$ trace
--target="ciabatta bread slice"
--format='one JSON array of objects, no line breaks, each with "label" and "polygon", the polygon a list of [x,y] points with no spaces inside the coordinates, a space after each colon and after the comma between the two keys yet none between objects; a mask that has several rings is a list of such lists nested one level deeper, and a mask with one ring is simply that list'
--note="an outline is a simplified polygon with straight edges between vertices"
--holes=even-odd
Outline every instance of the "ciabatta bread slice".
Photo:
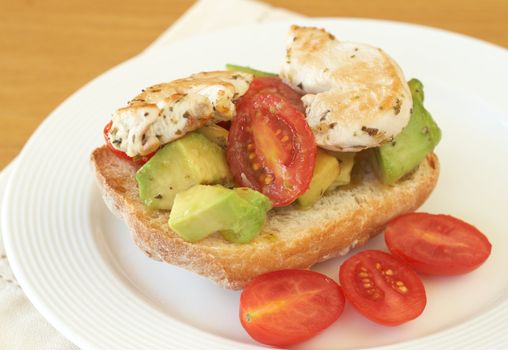
[{"label": "ciabatta bread slice", "polygon": [[197,243],[187,243],[168,227],[169,211],[148,211],[138,195],[138,187],[134,177],[137,168],[126,161],[119,159],[104,146],[92,152],[91,161],[104,199],[110,209],[125,220],[137,245],[152,258],[183,267],[213,280],[225,288],[240,289],[251,279],[264,272],[288,268],[307,268],[318,262],[347,253],[353,247],[362,245],[371,237],[380,232],[388,221],[397,215],[415,210],[427,199],[437,182],[439,171],[438,158],[430,153],[415,171],[393,186],[382,185],[377,179],[368,163],[360,158],[355,166],[352,184],[338,189],[326,195],[308,210],[302,210],[294,205],[271,210],[263,231],[256,239],[246,244],[236,244],[227,242],[217,233]]}]

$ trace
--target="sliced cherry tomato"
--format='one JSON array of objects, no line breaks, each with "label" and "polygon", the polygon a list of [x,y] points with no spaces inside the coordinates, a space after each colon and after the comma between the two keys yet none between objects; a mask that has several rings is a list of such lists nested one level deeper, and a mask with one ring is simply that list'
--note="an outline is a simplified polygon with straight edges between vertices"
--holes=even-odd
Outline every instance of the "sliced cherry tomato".
[{"label": "sliced cherry tomato", "polygon": [[270,345],[279,347],[292,345],[307,340],[326,328],[338,319],[344,308],[345,300],[341,288],[332,280],[326,276],[316,272],[305,270],[281,270],[262,274],[251,281],[243,290],[240,300],[240,319],[243,326],[250,336],[259,342]]},{"label": "sliced cherry tomato", "polygon": [[123,152],[117,149],[110,143],[108,135],[112,125],[112,121],[110,121],[104,128],[103,132],[107,147],[112,152],[119,158],[127,160],[137,165],[142,165],[146,163],[155,153],[155,152],[149,154],[145,156],[140,156],[132,157],[128,156],[125,152]]},{"label": "sliced cherry tomato", "polygon": [[237,105],[237,116],[233,119],[228,139],[227,159],[235,181],[238,185],[250,187],[268,196],[274,206],[284,206],[289,204],[308,189],[313,173],[317,147],[312,133],[302,113],[295,108],[286,100],[277,94],[268,94],[260,93],[251,97],[241,98]]},{"label": "sliced cherry tomato", "polygon": [[410,213],[396,218],[389,222],[385,231],[385,240],[388,247],[393,254],[406,262],[418,272],[433,275],[452,275],[465,273],[473,270],[480,266],[488,257],[491,251],[491,245],[486,236],[473,226],[449,215],[437,215],[425,213]]},{"label": "sliced cherry tomato", "polygon": [[349,258],[341,265],[339,275],[340,282],[347,300],[361,313],[372,321],[385,325],[392,326],[398,325],[413,319],[422,313],[426,304],[426,296],[424,287],[420,278],[411,268],[401,261],[387,253],[375,250],[365,250]]},{"label": "sliced cherry tomato", "polygon": [[279,95],[290,103],[297,109],[303,113],[304,113],[304,108],[303,103],[301,100],[302,95],[283,82],[280,78],[276,77],[256,77],[251,84],[247,92],[243,97],[249,98],[255,95],[260,93],[269,94],[277,94]]}]

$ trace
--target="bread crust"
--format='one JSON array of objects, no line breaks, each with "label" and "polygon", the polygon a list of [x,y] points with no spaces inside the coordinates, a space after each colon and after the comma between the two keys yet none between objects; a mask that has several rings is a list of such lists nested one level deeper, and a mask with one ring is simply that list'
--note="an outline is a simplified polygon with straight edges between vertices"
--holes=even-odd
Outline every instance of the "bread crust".
[{"label": "bread crust", "polygon": [[187,243],[168,227],[169,211],[148,211],[139,197],[137,184],[134,177],[137,167],[113,155],[105,146],[94,150],[91,156],[91,163],[104,199],[111,211],[126,221],[135,242],[149,257],[182,267],[209,278],[224,288],[240,289],[250,280],[261,273],[287,268],[308,268],[321,261],[345,254],[354,247],[363,245],[373,236],[380,232],[391,218],[417,209],[429,196],[437,183],[439,172],[439,163],[436,154],[429,154],[416,170],[393,186],[384,185],[379,182],[366,162],[360,160],[360,165],[356,166],[353,184],[327,194],[310,209],[302,210],[293,205],[285,208],[278,208],[270,211],[264,228],[257,238],[246,244],[229,243],[216,233],[197,243]]}]

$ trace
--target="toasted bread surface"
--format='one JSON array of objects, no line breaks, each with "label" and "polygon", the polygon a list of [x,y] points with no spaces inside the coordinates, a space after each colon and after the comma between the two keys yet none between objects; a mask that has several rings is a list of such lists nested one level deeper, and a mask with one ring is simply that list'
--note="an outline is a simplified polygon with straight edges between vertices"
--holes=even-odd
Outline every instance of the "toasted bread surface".
[{"label": "toasted bread surface", "polygon": [[288,268],[308,268],[318,262],[345,254],[352,248],[362,245],[381,230],[390,219],[400,214],[416,210],[428,197],[437,183],[439,172],[439,163],[435,154],[429,154],[416,170],[393,186],[384,185],[378,181],[367,161],[361,159],[355,167],[352,184],[328,193],[309,209],[301,210],[296,205],[270,210],[264,229],[257,238],[246,244],[236,244],[225,241],[219,234],[214,234],[197,243],[187,243],[168,227],[169,211],[149,211],[138,196],[138,187],[134,176],[137,168],[128,162],[118,158],[104,146],[94,150],[90,158],[104,199],[111,211],[125,220],[137,245],[151,258],[180,266],[211,279],[225,288],[240,289],[250,280],[261,273]]}]

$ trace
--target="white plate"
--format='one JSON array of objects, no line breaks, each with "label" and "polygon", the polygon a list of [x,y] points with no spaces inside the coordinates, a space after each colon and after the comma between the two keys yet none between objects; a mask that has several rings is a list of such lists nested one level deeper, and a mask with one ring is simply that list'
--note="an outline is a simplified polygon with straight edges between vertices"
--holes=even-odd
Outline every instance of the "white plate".
[{"label": "white plate", "polygon": [[[33,304],[61,332],[83,349],[259,349],[242,329],[237,317],[239,293],[220,289],[206,279],[176,267],[153,261],[143,255],[132,243],[125,225],[110,214],[100,197],[87,160],[92,149],[102,143],[102,129],[114,110],[148,85],[181,77],[197,71],[219,69],[229,61],[275,72],[284,56],[285,36],[289,22],[239,28],[185,41],[156,53],[135,58],[113,69],[85,86],[54,111],[32,137],[23,151],[9,184],[3,207],[2,222],[9,258],[16,276]],[[508,345],[506,330],[508,323],[508,223],[506,216],[508,189],[508,105],[505,101],[508,72],[508,51],[464,36],[417,26],[379,21],[323,19],[301,22],[325,27],[340,38],[371,43],[386,50],[399,62],[408,77],[419,77],[425,84],[426,104],[443,130],[443,139],[437,150],[443,165],[438,187],[423,210],[452,214],[471,222],[487,234],[493,245],[492,255],[486,263],[473,273],[453,278],[424,278],[428,294],[428,306],[421,317],[400,327],[389,328],[376,325],[360,316],[348,305],[342,317],[321,335],[297,347],[303,349],[343,349],[384,345],[388,348],[490,348]],[[336,280],[340,258],[315,267]],[[370,242],[368,247],[383,247],[381,237]]]}]

